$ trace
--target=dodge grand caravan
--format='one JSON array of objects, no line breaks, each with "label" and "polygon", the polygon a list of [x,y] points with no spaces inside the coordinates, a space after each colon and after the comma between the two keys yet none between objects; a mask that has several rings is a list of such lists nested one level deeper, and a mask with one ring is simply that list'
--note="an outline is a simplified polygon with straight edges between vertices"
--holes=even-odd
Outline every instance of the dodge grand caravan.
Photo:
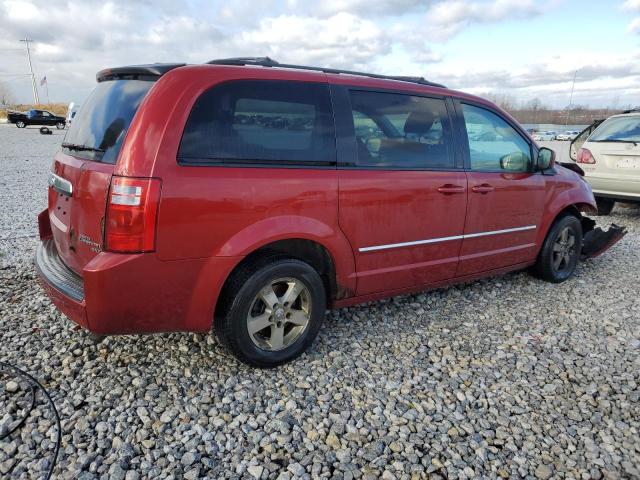
[{"label": "dodge grand caravan", "polygon": [[558,283],[570,278],[580,258],[596,256],[624,236],[624,229],[613,225],[606,233],[581,213],[595,211],[594,195],[574,164],[566,168],[555,163],[553,151],[538,147],[518,123],[491,102],[413,77],[393,77],[338,70],[280,64],[266,57],[217,60],[205,65],[157,64],[109,69],[97,73],[97,87],[82,106],[55,157],[49,181],[48,208],[38,216],[41,242],[35,258],[40,280],[54,304],[72,320],[98,335],[174,331],[215,332],[220,340],[239,360],[262,368],[281,364],[301,354],[317,335],[327,308],[344,306],[531,267],[540,278]]}]

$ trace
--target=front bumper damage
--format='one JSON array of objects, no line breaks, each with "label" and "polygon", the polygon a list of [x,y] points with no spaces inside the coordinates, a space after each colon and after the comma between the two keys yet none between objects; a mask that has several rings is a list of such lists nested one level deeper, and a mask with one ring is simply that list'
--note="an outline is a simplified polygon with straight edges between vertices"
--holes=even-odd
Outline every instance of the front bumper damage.
[{"label": "front bumper damage", "polygon": [[583,216],[581,220],[583,232],[583,242],[581,255],[581,259],[594,258],[602,254],[625,236],[627,232],[625,227],[619,226],[613,223],[606,231],[599,227],[595,227],[596,222],[591,218]]}]

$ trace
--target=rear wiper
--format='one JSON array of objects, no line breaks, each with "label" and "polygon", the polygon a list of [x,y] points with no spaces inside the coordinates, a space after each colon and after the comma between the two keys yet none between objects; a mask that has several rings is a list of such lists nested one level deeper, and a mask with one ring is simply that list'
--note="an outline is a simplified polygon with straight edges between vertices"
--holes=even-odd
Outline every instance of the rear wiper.
[{"label": "rear wiper", "polygon": [[61,146],[68,149],[78,151],[89,151],[101,153],[104,153],[104,150],[102,149],[82,145],[67,143],[63,143]]}]

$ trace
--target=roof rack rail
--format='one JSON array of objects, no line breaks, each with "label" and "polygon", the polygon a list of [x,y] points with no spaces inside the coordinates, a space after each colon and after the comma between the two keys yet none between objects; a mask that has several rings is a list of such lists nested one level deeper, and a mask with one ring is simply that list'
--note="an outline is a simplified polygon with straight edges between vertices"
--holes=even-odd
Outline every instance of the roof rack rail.
[{"label": "roof rack rail", "polygon": [[437,87],[446,88],[444,85],[429,81],[422,77],[410,76],[398,76],[386,75],[339,69],[280,63],[268,57],[232,57],[234,58],[218,59],[207,62],[207,64],[218,65],[253,66],[274,67],[287,68],[320,72],[334,74],[344,74],[362,76],[381,79],[387,79]]}]

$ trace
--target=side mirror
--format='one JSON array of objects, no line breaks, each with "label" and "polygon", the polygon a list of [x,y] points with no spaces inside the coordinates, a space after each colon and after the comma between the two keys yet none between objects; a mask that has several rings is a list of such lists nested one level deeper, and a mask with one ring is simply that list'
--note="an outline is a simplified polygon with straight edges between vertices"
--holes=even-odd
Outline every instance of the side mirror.
[{"label": "side mirror", "polygon": [[500,158],[500,165],[501,169],[506,171],[513,172],[524,172],[528,171],[529,165],[529,157],[521,151],[517,151],[506,155]]},{"label": "side mirror", "polygon": [[555,165],[555,152],[549,148],[543,147],[539,149],[537,158],[536,167],[536,171],[543,171],[547,170],[551,168]]}]

